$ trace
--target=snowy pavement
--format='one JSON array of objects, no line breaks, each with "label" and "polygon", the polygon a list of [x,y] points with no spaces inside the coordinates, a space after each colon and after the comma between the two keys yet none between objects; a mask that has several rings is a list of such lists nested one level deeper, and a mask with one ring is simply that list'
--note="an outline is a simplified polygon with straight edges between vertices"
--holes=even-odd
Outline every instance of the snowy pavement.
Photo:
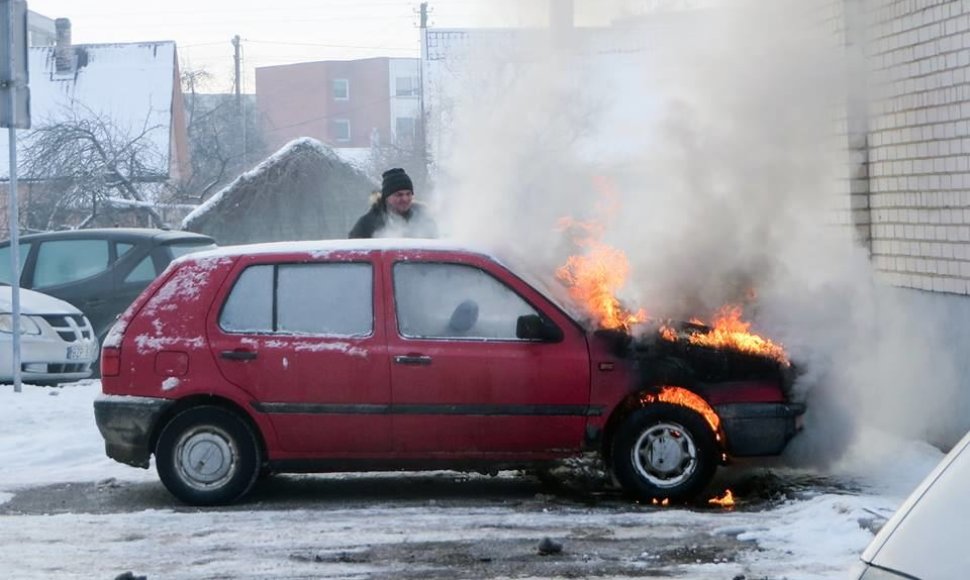
[{"label": "snowy pavement", "polygon": [[[152,471],[131,468],[106,459],[91,407],[100,386],[94,380],[57,388],[24,387],[22,394],[0,385],[0,517],[0,569],[10,578],[112,578],[127,571],[150,578],[516,578],[656,576],[723,580],[737,577],[807,579],[843,578],[878,527],[943,453],[920,443],[898,443],[893,477],[870,470],[866,476],[845,471],[814,475],[782,469],[770,472],[776,487],[771,498],[742,497],[734,510],[639,506],[611,496],[582,498],[551,495],[529,478],[506,472],[495,478],[446,472],[423,474],[344,474],[272,478],[247,504],[216,509],[187,508],[172,500]],[[560,553],[540,555],[536,549],[543,537],[563,546]]]}]

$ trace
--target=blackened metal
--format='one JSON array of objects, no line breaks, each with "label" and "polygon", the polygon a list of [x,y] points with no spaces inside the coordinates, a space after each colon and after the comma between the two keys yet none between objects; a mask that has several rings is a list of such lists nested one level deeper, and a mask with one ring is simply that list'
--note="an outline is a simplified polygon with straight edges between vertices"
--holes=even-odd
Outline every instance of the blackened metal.
[{"label": "blackened metal", "polygon": [[781,453],[788,441],[797,433],[796,418],[805,412],[805,405],[792,403],[784,404],[758,404],[728,404],[715,406],[715,411],[720,418],[726,441],[726,446],[730,454],[736,457],[774,455]]}]

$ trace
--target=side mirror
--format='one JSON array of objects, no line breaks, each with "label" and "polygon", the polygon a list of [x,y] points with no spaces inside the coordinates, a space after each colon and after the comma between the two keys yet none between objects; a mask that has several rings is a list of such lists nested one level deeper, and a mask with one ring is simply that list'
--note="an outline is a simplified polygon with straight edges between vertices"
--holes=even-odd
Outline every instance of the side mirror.
[{"label": "side mirror", "polygon": [[519,339],[543,341],[544,342],[560,342],[563,338],[563,333],[556,325],[536,314],[518,316],[516,327],[516,335]]}]

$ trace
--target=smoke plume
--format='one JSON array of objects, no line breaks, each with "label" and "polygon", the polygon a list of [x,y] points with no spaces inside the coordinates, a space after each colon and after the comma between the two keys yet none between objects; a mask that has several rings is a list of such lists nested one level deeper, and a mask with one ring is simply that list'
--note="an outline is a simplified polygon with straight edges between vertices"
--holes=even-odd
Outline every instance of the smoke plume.
[{"label": "smoke plume", "polygon": [[838,459],[864,430],[872,427],[937,443],[951,442],[968,425],[952,411],[959,381],[952,352],[931,325],[920,324],[921,312],[896,290],[880,283],[850,225],[848,182],[850,171],[846,114],[851,79],[866,73],[845,51],[844,19],[827,0],[726,1],[708,8],[628,16],[600,31],[537,29],[523,35],[494,34],[469,44],[465,55],[440,69],[460,80],[435,101],[443,122],[431,132],[438,137],[436,190],[443,229],[452,237],[523,255],[536,271],[550,275],[575,249],[558,225],[560,217],[600,220],[606,227],[604,241],[627,253],[633,274],[620,299],[655,316],[705,317],[726,303],[743,301],[753,289],[757,296],[744,312],[760,333],[783,343],[803,373],[796,384],[798,398],[807,402],[806,428],[789,449],[792,462],[825,464]]}]

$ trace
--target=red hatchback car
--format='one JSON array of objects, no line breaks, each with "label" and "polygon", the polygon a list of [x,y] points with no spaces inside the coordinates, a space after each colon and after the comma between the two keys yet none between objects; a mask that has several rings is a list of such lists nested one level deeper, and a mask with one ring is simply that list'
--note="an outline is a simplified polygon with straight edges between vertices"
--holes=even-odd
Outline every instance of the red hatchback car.
[{"label": "red hatchback car", "polygon": [[432,240],[345,240],[229,247],[179,258],[135,300],[108,335],[102,350],[102,394],[95,402],[96,418],[110,458],[146,469],[153,453],[161,482],[181,501],[201,506],[237,501],[251,489],[261,472],[309,472],[418,469],[488,470],[532,467],[594,449],[601,453],[626,491],[640,499],[687,500],[699,494],[728,455],[777,455],[796,431],[795,420],[805,409],[788,400],[785,380],[761,377],[716,382],[699,375],[673,383],[644,372],[644,359],[631,355],[630,338],[588,330],[559,305],[488,254]]}]

